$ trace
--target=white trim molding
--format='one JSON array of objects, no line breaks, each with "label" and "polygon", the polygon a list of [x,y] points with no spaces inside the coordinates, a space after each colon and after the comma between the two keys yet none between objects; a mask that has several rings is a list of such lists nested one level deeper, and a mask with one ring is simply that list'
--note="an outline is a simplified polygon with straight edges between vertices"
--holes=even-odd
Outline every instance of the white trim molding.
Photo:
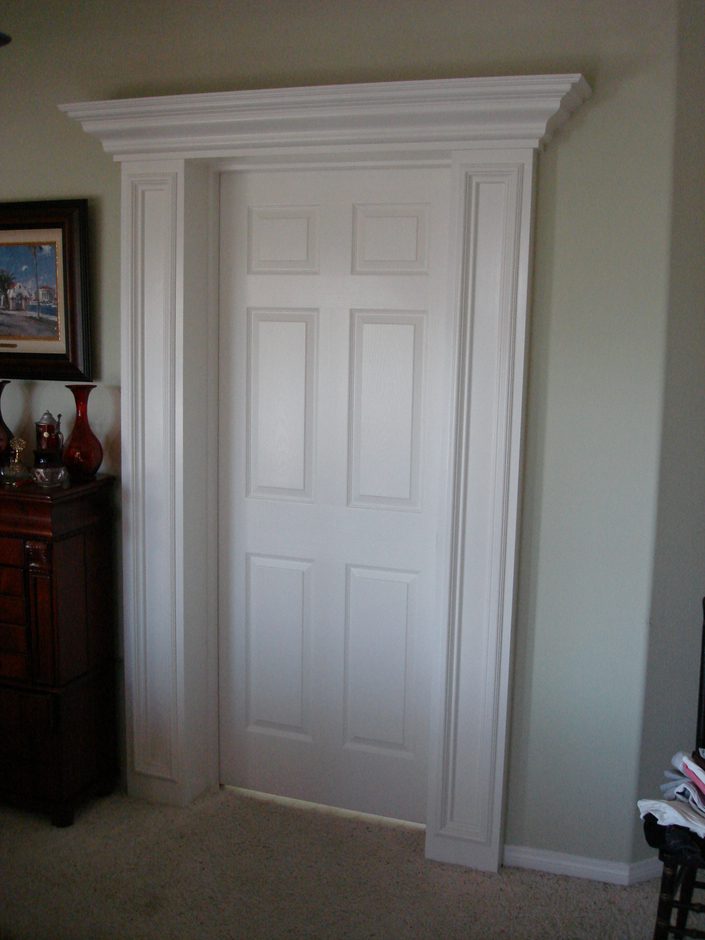
[{"label": "white trim molding", "polygon": [[312,152],[358,159],[363,151],[407,154],[483,146],[503,145],[533,147],[546,142],[591,93],[588,85],[581,75],[540,75],[341,85],[189,95],[68,104],[59,107],[70,117],[80,122],[86,132],[99,138],[107,152],[118,160],[171,156],[207,158],[245,157],[290,160],[297,152],[310,162]]},{"label": "white trim molding", "polygon": [[280,167],[442,165],[452,172],[451,267],[457,360],[454,364],[453,448],[448,457],[448,511],[455,523],[439,554],[439,586],[446,599],[438,640],[429,783],[427,851],[432,858],[496,871],[501,859],[512,624],[513,620],[535,152],[591,93],[580,75],[549,75],[237,92],[62,105],[122,166],[122,315],[123,457],[126,683],[128,726],[128,785],[133,794],[182,803],[218,784],[216,555],[217,551],[217,342],[218,174],[225,169]]},{"label": "white trim molding", "polygon": [[645,881],[659,878],[663,867],[657,856],[633,863],[625,863],[602,859],[597,859],[520,846],[507,845],[504,849],[503,866],[527,869],[603,882],[623,886],[629,886]]}]

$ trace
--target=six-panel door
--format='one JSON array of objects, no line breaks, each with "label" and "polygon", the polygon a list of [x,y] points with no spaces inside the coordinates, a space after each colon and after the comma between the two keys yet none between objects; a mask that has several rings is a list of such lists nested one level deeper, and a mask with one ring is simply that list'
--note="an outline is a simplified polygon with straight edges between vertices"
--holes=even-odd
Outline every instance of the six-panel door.
[{"label": "six-panel door", "polygon": [[444,507],[452,362],[447,296],[448,171],[439,169],[369,170],[224,174],[221,186],[220,494],[221,777],[224,783],[420,822],[426,815],[429,684],[434,645],[439,642],[443,578],[438,569],[438,541],[448,537]]}]

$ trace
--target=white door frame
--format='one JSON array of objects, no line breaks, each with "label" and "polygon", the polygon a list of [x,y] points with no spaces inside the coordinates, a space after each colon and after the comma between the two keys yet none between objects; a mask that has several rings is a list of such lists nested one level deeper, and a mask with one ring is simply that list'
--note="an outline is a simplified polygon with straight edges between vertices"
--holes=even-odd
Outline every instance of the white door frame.
[{"label": "white door frame", "polygon": [[122,163],[122,453],[125,673],[129,792],[149,799],[184,804],[218,783],[217,630],[217,182],[220,169],[339,166],[450,166],[453,172],[451,287],[459,350],[455,364],[454,448],[449,457],[449,512],[455,523],[438,548],[440,578],[447,582],[447,618],[441,626],[432,713],[427,854],[432,858],[496,871],[501,853],[515,574],[535,152],[590,94],[581,75],[561,75],[389,83],[208,94],[85,103],[61,106]]}]

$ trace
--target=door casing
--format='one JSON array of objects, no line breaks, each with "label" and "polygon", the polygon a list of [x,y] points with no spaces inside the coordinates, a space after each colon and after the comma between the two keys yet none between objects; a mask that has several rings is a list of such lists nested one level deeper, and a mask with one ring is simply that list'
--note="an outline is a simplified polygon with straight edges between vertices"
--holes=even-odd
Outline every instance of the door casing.
[{"label": "door casing", "polygon": [[61,106],[122,163],[122,453],[124,628],[128,788],[132,794],[182,804],[218,784],[217,733],[217,178],[220,171],[240,167],[445,165],[452,169],[451,284],[458,354],[452,370],[456,396],[446,498],[454,526],[438,549],[438,577],[449,571],[447,619],[439,637],[433,698],[426,852],[431,858],[496,871],[501,857],[521,449],[535,152],[590,94],[580,75],[556,75],[341,86],[165,97]]}]

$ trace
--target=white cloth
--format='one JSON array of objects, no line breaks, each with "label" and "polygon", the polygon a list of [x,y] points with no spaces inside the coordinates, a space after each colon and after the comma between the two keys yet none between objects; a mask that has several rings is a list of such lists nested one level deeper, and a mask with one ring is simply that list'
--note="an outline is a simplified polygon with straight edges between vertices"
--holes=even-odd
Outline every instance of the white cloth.
[{"label": "white cloth", "polygon": [[[689,779],[681,775],[676,776],[675,773],[668,783],[664,783],[660,787],[664,800],[677,800],[682,801],[688,804],[695,810],[701,813],[705,816],[705,797],[698,787]],[[666,776],[671,777],[667,772]]]},{"label": "white cloth", "polygon": [[701,837],[705,837],[705,816],[681,800],[674,801],[658,800],[639,800],[637,805],[642,819],[648,814],[652,814],[662,826],[673,825],[685,827],[694,832]]}]

